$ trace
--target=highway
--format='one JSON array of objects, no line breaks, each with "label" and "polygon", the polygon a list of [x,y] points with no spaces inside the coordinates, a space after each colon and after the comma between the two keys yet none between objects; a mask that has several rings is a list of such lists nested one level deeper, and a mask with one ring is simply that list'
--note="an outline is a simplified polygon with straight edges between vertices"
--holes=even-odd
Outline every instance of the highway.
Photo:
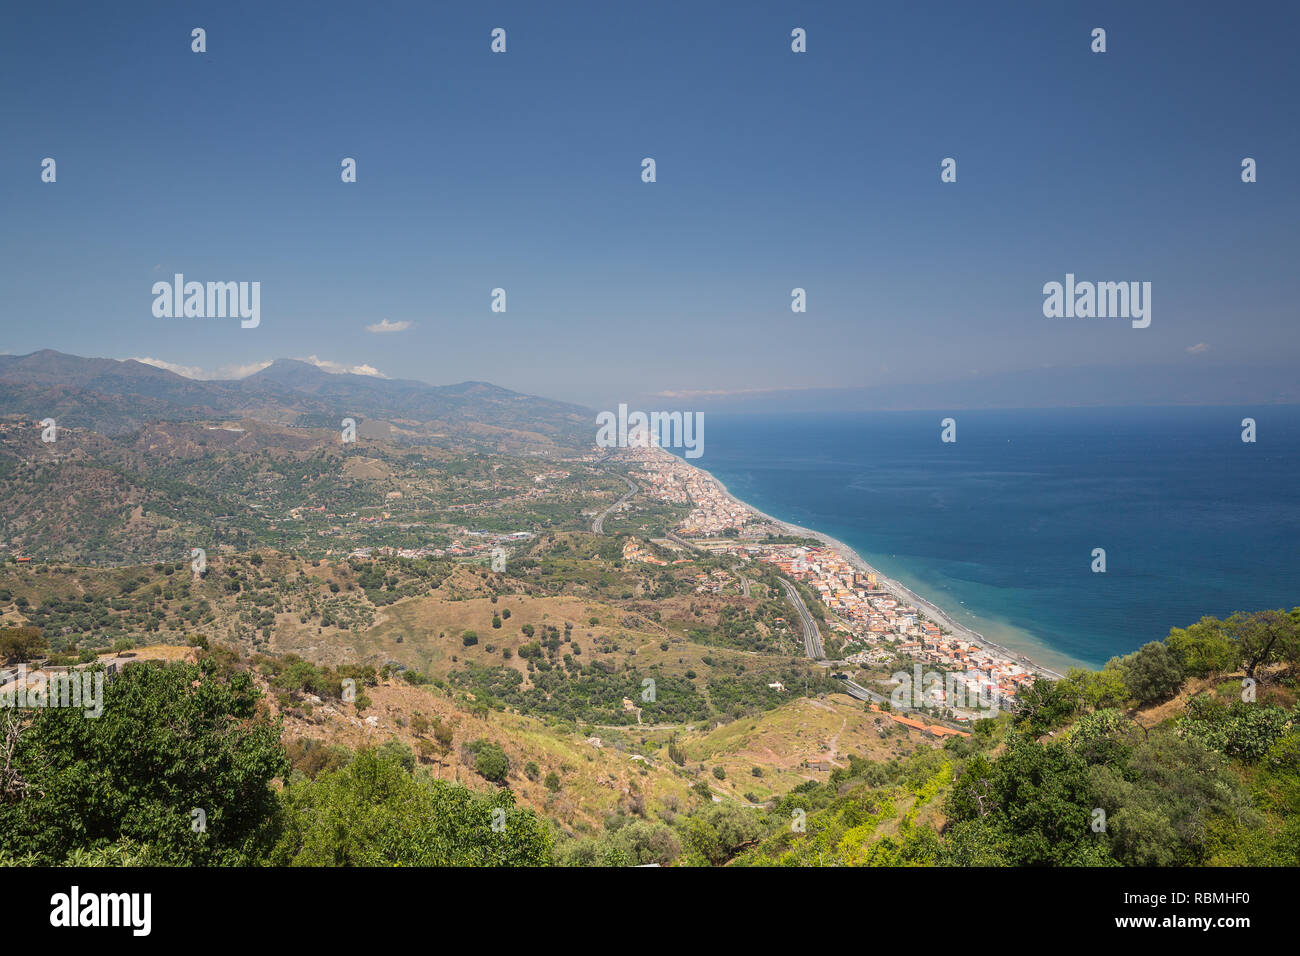
[{"label": "highway", "polygon": [[857,699],[867,702],[873,702],[879,704],[886,702],[887,698],[882,695],[868,690],[850,680],[845,679],[840,681],[844,686],[845,692]]},{"label": "highway", "polygon": [[[816,622],[794,585],[782,577],[780,582],[788,598],[794,607],[799,618],[802,630],[806,656],[812,660],[827,663]],[[885,703],[889,698],[869,690],[850,680],[842,679],[840,683],[845,693],[861,701],[880,704]],[[597,517],[593,522],[592,529],[594,533],[603,534],[603,521],[607,516],[637,493],[638,487],[625,476],[620,475],[628,486],[630,490]],[[668,538],[694,552],[697,548],[670,531]],[[749,581],[744,575],[738,573],[745,595],[749,596]]]},{"label": "highway", "polygon": [[795,608],[801,623],[806,654],[811,660],[823,660],[825,655],[815,621],[795,587],[788,581],[782,578],[781,583],[789,599]]},{"label": "highway", "polygon": [[603,534],[603,522],[607,516],[634,496],[639,489],[630,479],[622,475],[618,475],[628,486],[629,490],[620,498],[597,516],[592,522],[592,531],[596,534]]},{"label": "highway", "polygon": [[[789,599],[796,609],[803,629],[806,655],[811,659],[825,662],[825,657],[818,630],[815,621],[795,587],[782,577],[781,583]],[[857,699],[865,702],[881,704],[886,702],[887,698],[881,694],[871,691],[846,678],[840,680],[844,692]]]}]

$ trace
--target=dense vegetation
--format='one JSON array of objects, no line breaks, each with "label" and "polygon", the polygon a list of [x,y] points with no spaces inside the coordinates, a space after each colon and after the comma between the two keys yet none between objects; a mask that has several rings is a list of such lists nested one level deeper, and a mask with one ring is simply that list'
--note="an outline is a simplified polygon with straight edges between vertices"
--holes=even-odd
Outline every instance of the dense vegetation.
[{"label": "dense vegetation", "polygon": [[105,685],[103,716],[89,720],[77,709],[0,710],[0,863],[36,865],[80,864],[87,865],[519,865],[551,862],[551,831],[532,811],[516,808],[508,788],[485,794],[433,779],[392,748],[312,756],[300,747],[297,756],[315,760],[315,777],[290,769],[277,722],[271,719],[249,674],[223,668],[213,656],[198,664],[134,663]]},{"label": "dense vegetation", "polygon": [[[1019,713],[981,722],[970,740],[949,740],[942,749],[885,765],[854,760],[824,786],[788,795],[771,811],[766,842],[741,857],[749,863],[836,863],[972,865],[1295,865],[1300,862],[1300,710],[1295,687],[1300,668],[1300,609],[1235,615],[1224,622],[1207,617],[1094,672],[1074,670],[1063,681],[1038,681]],[[1172,707],[1163,719],[1138,721],[1139,710],[1182,693],[1188,695],[1183,707]],[[806,836],[790,828],[790,814],[806,813]],[[925,810],[945,790],[941,814]]]},{"label": "dense vegetation", "polygon": [[344,446],[334,426],[284,428],[247,421],[235,429],[201,423],[162,422],[111,437],[78,428],[62,428],[54,448],[41,444],[40,429],[11,419],[0,421],[0,485],[0,537],[14,550],[41,560],[71,561],[90,566],[188,559],[191,548],[242,553],[261,548],[294,550],[311,557],[361,547],[440,548],[449,545],[458,525],[508,532],[522,528],[576,530],[587,527],[582,512],[622,493],[620,479],[595,468],[582,468],[567,476],[536,483],[538,459],[482,449],[464,437],[435,449],[362,438]]},{"label": "dense vegetation", "polygon": [[[337,707],[350,687],[357,714],[370,705],[365,691],[397,672],[366,665],[322,666],[293,655],[240,654],[199,639],[198,663],[135,662],[106,684],[103,717],[88,719],[77,709],[0,710],[0,862],[13,864],[316,865],[1054,865],[1294,865],[1300,862],[1300,609],[1202,619],[1103,667],[1035,684],[1017,711],[975,724],[975,734],[883,761],[846,756],[847,765],[755,806],[715,801],[707,783],[695,776],[684,801],[674,798],[651,805],[631,794],[596,832],[568,828],[517,803],[510,782],[526,778],[561,796],[569,784],[531,761],[512,768],[510,755],[493,740],[465,737],[457,759],[451,726],[419,714],[418,753],[397,741],[361,751],[301,738],[286,746],[271,701],[285,714],[311,713],[311,697]],[[642,671],[629,664],[598,666],[594,641],[580,654],[570,627],[528,625],[519,649],[531,686],[512,668],[467,665],[452,671],[449,696],[473,692],[477,714],[508,706],[565,724],[590,719],[629,727],[637,719],[621,703],[630,696],[647,724],[729,719],[782,704],[765,684],[780,668],[718,665],[706,678],[657,674],[657,700],[637,696]],[[428,584],[421,569],[354,561],[345,580],[361,592]],[[17,660],[46,649],[39,627],[0,629],[0,655]],[[440,779],[429,765],[458,760],[480,778],[478,791]],[[251,561],[239,571],[240,593],[257,594],[268,567]],[[680,745],[670,743],[669,764],[685,764]],[[423,674],[404,671],[406,685],[426,684]],[[782,679],[797,686],[801,672],[791,669]]]}]

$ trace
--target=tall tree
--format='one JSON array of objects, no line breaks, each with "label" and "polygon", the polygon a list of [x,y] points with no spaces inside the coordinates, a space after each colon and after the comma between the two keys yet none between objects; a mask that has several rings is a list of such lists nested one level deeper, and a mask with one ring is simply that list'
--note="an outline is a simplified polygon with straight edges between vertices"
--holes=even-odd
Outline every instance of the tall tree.
[{"label": "tall tree", "polygon": [[1231,616],[1226,623],[1229,631],[1240,650],[1242,663],[1247,677],[1255,678],[1258,668],[1279,661],[1295,662],[1300,654],[1300,632],[1295,613],[1289,614],[1280,610],[1269,610],[1248,614],[1238,613]]},{"label": "tall tree", "polygon": [[80,708],[50,708],[34,711],[18,737],[12,768],[24,785],[18,797],[0,805],[0,849],[17,855],[34,854],[42,864],[63,864],[74,852],[116,845],[142,847],[146,861],[163,865],[246,865],[258,861],[274,840],[273,824],[276,801],[270,782],[288,771],[277,722],[271,720],[249,675],[219,676],[212,661],[199,664],[132,663],[103,688],[102,715],[91,718]]}]

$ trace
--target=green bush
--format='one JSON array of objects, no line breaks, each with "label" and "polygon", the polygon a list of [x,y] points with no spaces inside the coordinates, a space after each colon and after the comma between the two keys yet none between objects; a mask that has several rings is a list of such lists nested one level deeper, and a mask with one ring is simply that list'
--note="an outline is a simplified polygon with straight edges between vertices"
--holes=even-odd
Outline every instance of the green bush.
[{"label": "green bush", "polygon": [[504,750],[497,744],[480,740],[476,749],[475,770],[479,775],[492,782],[501,784],[506,781],[510,766],[508,757]]}]

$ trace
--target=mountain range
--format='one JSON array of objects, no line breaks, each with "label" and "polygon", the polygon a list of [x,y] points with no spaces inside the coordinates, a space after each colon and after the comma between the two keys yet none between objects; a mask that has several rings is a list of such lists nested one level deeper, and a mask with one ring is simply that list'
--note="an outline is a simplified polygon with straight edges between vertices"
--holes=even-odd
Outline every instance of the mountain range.
[{"label": "mountain range", "polygon": [[451,432],[525,447],[531,443],[578,447],[592,444],[594,414],[579,406],[519,393],[481,381],[437,386],[418,381],[326,372],[311,363],[281,358],[262,370],[239,380],[194,380],[140,361],[80,357],[47,349],[20,356],[0,355],[0,411],[37,418],[53,417],[64,426],[80,426],[109,435],[132,432],[150,421],[178,421],[223,418],[244,418],[300,426],[337,427],[343,419],[388,421],[392,434],[417,440]]}]

